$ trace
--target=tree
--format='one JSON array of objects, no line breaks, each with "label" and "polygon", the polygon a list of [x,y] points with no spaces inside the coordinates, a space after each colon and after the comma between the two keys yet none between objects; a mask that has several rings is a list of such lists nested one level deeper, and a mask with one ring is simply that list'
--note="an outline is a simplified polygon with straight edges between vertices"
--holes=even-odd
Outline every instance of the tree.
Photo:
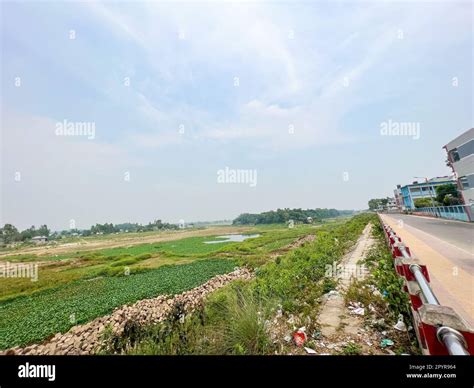
[{"label": "tree", "polygon": [[0,229],[0,235],[4,243],[7,244],[20,240],[21,236],[17,228],[11,224],[5,224],[3,228]]},{"label": "tree", "polygon": [[460,198],[459,197],[455,197],[451,194],[446,194],[444,198],[443,203],[445,206],[458,205],[462,204],[462,202]]},{"label": "tree", "polygon": [[304,210],[300,208],[294,209],[284,208],[286,209],[278,209],[275,211],[269,211],[257,214],[244,213],[238,216],[233,222],[234,225],[243,224],[260,224],[285,223],[291,220],[302,223],[308,223],[308,216],[314,221],[326,218],[331,218],[352,213],[352,211],[339,211],[335,209],[310,209]]},{"label": "tree", "polygon": [[460,202],[458,190],[454,184],[444,184],[436,187],[436,201],[443,205],[459,204]]},{"label": "tree", "polygon": [[376,198],[368,201],[368,205],[370,210],[376,210],[383,207],[387,205],[389,198]]},{"label": "tree", "polygon": [[37,233],[37,235],[42,236],[46,236],[47,238],[50,234],[50,231],[47,226],[48,225],[42,225],[38,228]]},{"label": "tree", "polygon": [[20,236],[21,241],[24,241],[29,240],[36,235],[36,229],[34,225],[29,228],[22,231],[21,234],[21,238]]},{"label": "tree", "polygon": [[415,209],[416,208],[432,207],[433,205],[433,204],[430,198],[418,198],[414,200]]}]

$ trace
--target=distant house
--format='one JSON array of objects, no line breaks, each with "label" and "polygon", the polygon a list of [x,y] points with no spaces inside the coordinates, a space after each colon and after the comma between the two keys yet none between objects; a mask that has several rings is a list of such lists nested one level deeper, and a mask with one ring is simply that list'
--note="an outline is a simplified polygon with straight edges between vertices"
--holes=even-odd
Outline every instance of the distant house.
[{"label": "distant house", "polygon": [[38,244],[45,243],[49,240],[48,239],[46,236],[36,236],[32,238],[31,241]]},{"label": "distant house", "polygon": [[386,206],[386,210],[389,211],[396,211],[398,210],[398,206],[397,199],[393,197],[391,198],[387,198],[388,200]]},{"label": "distant house", "polygon": [[411,184],[406,185],[399,188],[401,194],[402,204],[403,207],[408,210],[415,210],[415,200],[421,198],[427,198],[432,201],[434,207],[434,199],[436,196],[436,187],[441,185],[450,184],[455,184],[456,182],[453,177],[443,176],[444,177],[439,177],[428,179],[424,182],[415,181]]}]

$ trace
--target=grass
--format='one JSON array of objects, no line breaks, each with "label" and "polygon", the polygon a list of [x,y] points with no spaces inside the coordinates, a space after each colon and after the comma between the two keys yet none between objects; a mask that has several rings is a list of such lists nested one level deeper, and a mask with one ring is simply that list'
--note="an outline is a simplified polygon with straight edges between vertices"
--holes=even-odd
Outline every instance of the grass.
[{"label": "grass", "polygon": [[371,276],[368,282],[378,288],[384,296],[385,301],[387,302],[394,317],[396,317],[400,314],[409,315],[408,309],[409,301],[407,294],[403,290],[403,280],[395,271],[391,254],[385,244],[382,227],[378,221],[373,230],[373,235],[376,240],[376,244],[369,252],[364,262],[371,273]]},{"label": "grass", "polygon": [[[390,252],[386,245],[384,238],[382,229],[379,221],[373,222],[372,234],[375,241],[374,245],[370,249],[364,262],[369,272],[369,276],[364,280],[352,282],[346,293],[345,298],[346,303],[353,301],[357,301],[366,307],[370,305],[375,308],[375,313],[366,315],[365,319],[372,322],[370,323],[374,329],[382,331],[392,327],[397,321],[399,314],[403,314],[405,322],[410,322],[412,319],[409,309],[409,302],[407,294],[403,290],[403,282],[402,278],[398,276],[394,268],[393,260]],[[416,337],[409,332],[407,333],[402,332],[392,331],[391,338],[399,345],[394,349],[396,354],[406,353],[415,354],[419,352]],[[383,318],[380,323],[376,321],[374,323],[373,318],[379,319]],[[377,289],[380,293],[373,293]]]},{"label": "grass", "polygon": [[204,307],[186,319],[182,320],[183,308],[179,305],[174,306],[174,311],[165,322],[145,328],[135,327],[129,328],[123,337],[110,336],[107,341],[106,353],[118,353],[156,355],[211,354],[247,355],[270,353],[272,346],[267,335],[267,330],[264,318],[270,305],[255,297],[246,287],[247,282],[237,282],[227,286],[211,295]]},{"label": "grass", "polygon": [[[374,215],[363,214],[344,222],[332,223],[319,228],[308,228],[305,232],[311,231],[316,234],[316,240],[283,254],[278,260],[268,261],[257,267],[255,280],[244,282],[234,282],[213,294],[202,308],[182,322],[173,318],[162,324],[144,328],[136,328],[132,337],[124,337],[111,342],[119,345],[108,349],[111,353],[144,354],[273,354],[275,349],[269,333],[269,325],[276,306],[281,306],[284,314],[308,314],[316,310],[319,297],[335,286],[325,281],[325,265],[340,260],[347,249],[353,245],[367,223],[375,220]],[[247,248],[264,251],[272,242],[263,234],[262,238],[244,241],[244,247],[239,246],[239,251],[245,252],[239,260],[246,260],[250,257],[254,257],[255,253],[245,254]],[[281,240],[289,238],[288,234],[298,235],[298,230],[281,230]],[[358,349],[347,349],[347,352],[356,352]]]},{"label": "grass", "polygon": [[[265,333],[261,330],[263,321],[256,322],[256,311],[265,315],[271,302],[287,293],[289,299],[302,290],[298,272],[307,273],[311,267],[302,267],[302,258],[315,253],[313,243],[297,249],[298,253],[285,253],[287,245],[306,235],[318,233],[319,244],[325,243],[323,236],[339,226],[341,221],[326,226],[296,225],[293,230],[281,225],[263,225],[251,229],[248,233],[261,233],[260,237],[249,239],[239,243],[231,242],[207,245],[203,242],[215,240],[216,236],[182,238],[177,240],[104,249],[77,251],[67,254],[43,256],[19,255],[4,257],[0,260],[21,261],[42,261],[38,282],[32,282],[28,279],[3,279],[0,286],[0,349],[40,341],[57,332],[67,331],[72,325],[68,318],[74,313],[78,323],[83,323],[110,312],[115,307],[159,294],[180,292],[203,283],[215,274],[232,270],[236,264],[259,268],[259,281],[247,283],[240,292],[229,287],[225,303],[208,306],[203,314],[214,317],[205,327],[206,333],[199,333],[198,338],[213,338],[212,343],[204,349],[211,354],[223,348],[225,353],[236,354],[254,354],[268,351]],[[312,293],[319,293],[323,286],[316,286],[310,289],[303,290],[307,297]],[[275,251],[284,256],[275,264],[272,259]],[[131,270],[131,276],[124,276],[126,268]],[[283,281],[277,278],[276,273],[281,271]],[[213,331],[207,332],[207,327],[214,327]]]},{"label": "grass", "polygon": [[84,323],[100,316],[108,314],[116,307],[161,294],[176,294],[195,287],[203,283],[215,275],[230,272],[235,266],[235,261],[214,259],[196,261],[192,263],[176,266],[166,266],[140,273],[127,276],[99,278],[91,281],[75,281],[67,285],[41,292],[31,296],[20,297],[0,305],[0,349],[41,341],[49,336],[58,332],[64,332],[74,325],[68,319],[73,313],[78,323]]},{"label": "grass", "polygon": [[301,225],[292,230],[281,226],[270,228],[266,226],[256,229],[262,236],[237,243],[224,242],[217,244],[205,244],[204,241],[214,241],[218,236],[192,237],[160,243],[148,243],[115,248],[99,249],[91,251],[77,251],[70,254],[52,255],[47,256],[23,255],[7,256],[0,258],[1,261],[18,262],[42,262],[39,272],[39,278],[37,282],[32,282],[28,279],[16,278],[4,278],[0,284],[0,303],[16,297],[30,295],[40,291],[76,280],[91,278],[99,276],[115,276],[123,274],[126,266],[135,271],[156,268],[164,265],[188,263],[198,259],[226,257],[237,259],[240,265],[258,266],[268,261],[269,253],[280,249],[294,240],[316,230],[308,226]]},{"label": "grass", "polygon": [[340,353],[342,355],[359,355],[361,354],[363,349],[362,348],[359,344],[349,342],[351,343],[346,344],[343,349]]},{"label": "grass", "polygon": [[[68,255],[45,257],[32,257],[28,255],[10,256],[1,259],[12,263],[29,261],[34,262],[40,260],[44,262],[39,271],[38,281],[32,283],[30,279],[20,278],[4,278],[0,284],[0,301],[6,301],[14,297],[29,295],[33,293],[83,278],[84,279],[99,276],[115,276],[124,273],[124,266],[139,269],[141,263],[156,257],[152,265],[145,265],[144,268],[154,268],[168,264],[181,264],[180,257],[177,253],[184,250],[191,252],[193,248],[198,252],[201,244],[204,248],[197,255],[188,255],[192,259],[205,257],[202,254],[206,249],[208,253],[219,250],[218,244],[206,244],[202,242],[205,238],[188,238],[170,242],[166,244],[143,244],[126,247],[79,252]],[[169,256],[164,248],[169,247]],[[193,260],[184,260],[185,263]],[[27,257],[34,260],[26,260]],[[174,245],[176,250],[172,251]],[[164,256],[168,258],[163,260]]]},{"label": "grass", "polygon": [[192,256],[197,257],[207,255],[222,250],[227,245],[236,245],[236,243],[223,242],[214,244],[207,244],[204,242],[219,240],[218,236],[209,236],[207,237],[192,237],[176,241],[165,242],[155,246],[156,249],[167,256],[178,256],[182,257],[187,256]]}]

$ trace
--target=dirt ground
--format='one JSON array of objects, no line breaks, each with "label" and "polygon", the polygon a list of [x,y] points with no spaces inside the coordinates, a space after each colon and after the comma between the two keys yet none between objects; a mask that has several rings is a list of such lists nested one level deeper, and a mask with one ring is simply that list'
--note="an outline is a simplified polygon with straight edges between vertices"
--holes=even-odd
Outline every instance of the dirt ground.
[{"label": "dirt ground", "polygon": [[15,255],[32,254],[40,256],[44,255],[65,254],[80,251],[138,245],[148,243],[171,241],[189,237],[209,236],[222,234],[235,233],[242,233],[250,231],[253,227],[243,226],[217,226],[203,229],[193,230],[186,230],[159,232],[155,234],[143,234],[137,233],[129,234],[111,235],[110,238],[88,238],[84,239],[80,238],[75,242],[42,245],[35,247],[26,247],[22,249],[16,249],[7,251],[0,253],[0,258],[7,256]]}]

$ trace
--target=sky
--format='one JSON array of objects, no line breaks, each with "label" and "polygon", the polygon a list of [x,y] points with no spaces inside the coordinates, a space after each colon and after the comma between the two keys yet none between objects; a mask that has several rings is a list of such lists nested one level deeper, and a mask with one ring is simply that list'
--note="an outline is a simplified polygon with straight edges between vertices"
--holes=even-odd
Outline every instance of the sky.
[{"label": "sky", "polygon": [[258,212],[281,208],[310,208],[365,209],[369,198],[391,196],[396,185],[413,182],[415,176],[428,177],[450,175],[443,145],[473,126],[473,4],[468,1],[411,1],[177,2],[55,2],[11,1],[1,3],[1,193],[0,224],[12,223],[21,229],[46,223],[51,229],[87,228],[96,223],[147,222],[158,219],[169,222],[231,219],[244,212]]}]

